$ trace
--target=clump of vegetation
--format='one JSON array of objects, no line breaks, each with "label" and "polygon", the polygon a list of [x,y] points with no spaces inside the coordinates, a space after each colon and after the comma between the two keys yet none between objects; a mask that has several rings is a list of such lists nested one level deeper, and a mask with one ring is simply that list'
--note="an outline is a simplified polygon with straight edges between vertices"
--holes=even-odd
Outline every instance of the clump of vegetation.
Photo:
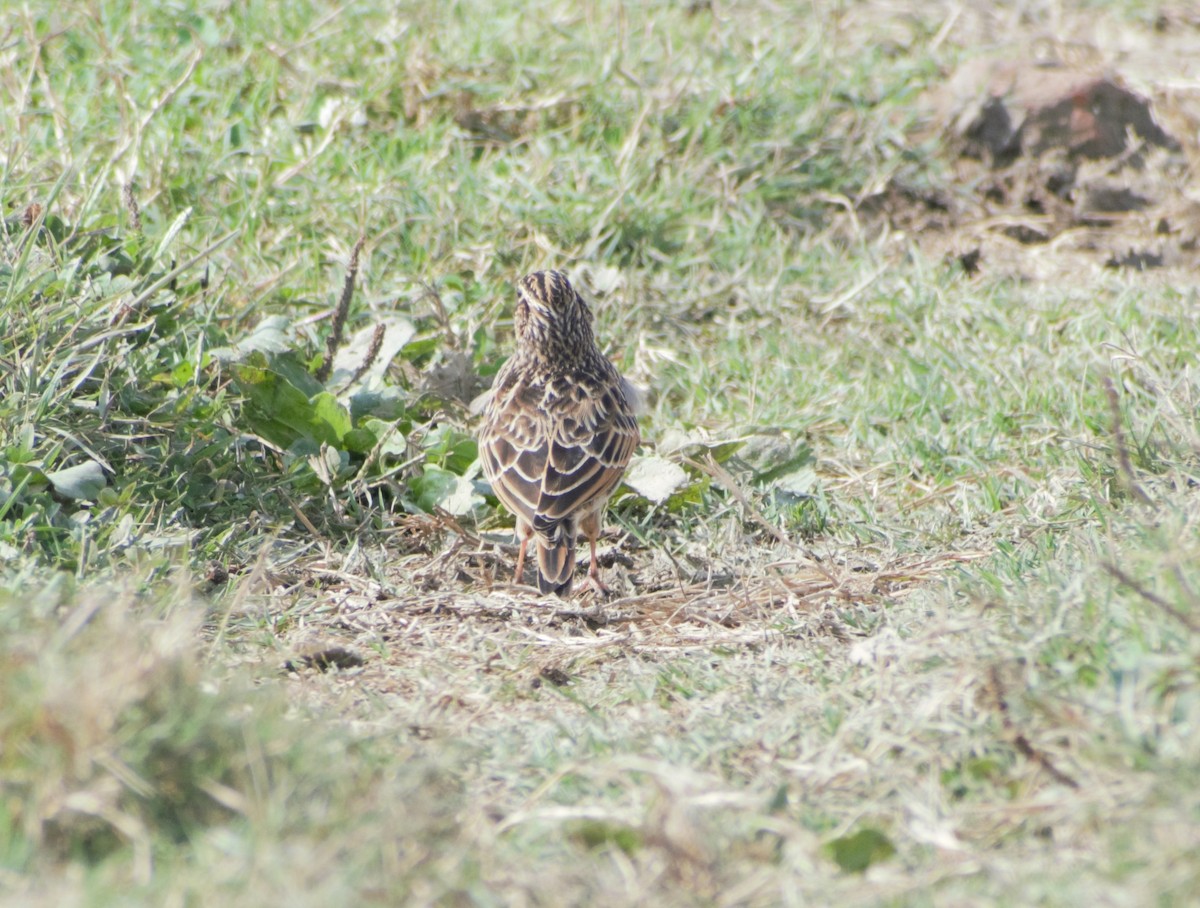
[{"label": "clump of vegetation", "polygon": [[[355,245],[340,298],[334,307],[324,353],[313,352],[317,339],[275,314],[245,329],[222,318],[209,296],[210,258],[234,237],[227,233],[182,263],[172,255],[172,245],[192,214],[186,210],[155,243],[140,231],[80,230],[35,203],[8,223],[14,261],[2,276],[7,302],[0,327],[5,332],[0,480],[4,543],[42,553],[47,563],[79,571],[102,566],[151,527],[181,535],[203,553],[222,522],[242,518],[255,507],[282,518],[288,503],[322,498],[321,491],[376,507],[467,515],[482,510],[484,486],[466,475],[476,458],[474,440],[443,408],[457,404],[420,387],[404,387],[383,377],[404,362],[430,363],[431,344],[410,320],[395,315],[363,330],[342,346],[362,244]],[[128,195],[130,220],[140,222],[141,211]],[[467,390],[474,386],[474,372],[458,376]],[[54,206],[61,186],[45,201]]]},{"label": "clump of vegetation", "polygon": [[[243,681],[206,670],[196,645],[202,612],[184,587],[165,585],[150,595],[120,588],[78,591],[64,583],[41,591],[35,600],[19,603],[6,598],[0,653],[0,726],[5,744],[0,756],[0,860],[9,879],[52,880],[58,868],[74,864],[87,868],[96,886],[127,888],[153,902],[169,891],[199,895],[210,891],[320,893],[336,897],[346,881],[329,875],[340,861],[369,880],[386,860],[391,868],[388,885],[397,886],[456,834],[460,788],[449,773],[396,741],[385,748],[355,735],[319,733],[295,715],[276,689],[253,690]],[[349,827],[361,821],[391,825],[396,832],[390,840],[331,839],[321,831]],[[55,883],[25,893],[33,903],[61,891]],[[457,856],[439,855],[424,872]],[[222,870],[214,876],[211,862],[219,857]],[[405,765],[388,765],[403,752]]]}]

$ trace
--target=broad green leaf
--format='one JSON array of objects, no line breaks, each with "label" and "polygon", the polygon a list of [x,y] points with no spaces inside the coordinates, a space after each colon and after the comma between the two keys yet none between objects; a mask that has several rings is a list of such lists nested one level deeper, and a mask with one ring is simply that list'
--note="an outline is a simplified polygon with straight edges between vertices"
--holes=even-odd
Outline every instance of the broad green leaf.
[{"label": "broad green leaf", "polygon": [[300,437],[287,446],[286,450],[293,460],[301,460],[310,458],[316,456],[320,453],[322,447],[320,443],[308,437]]},{"label": "broad green leaf", "polygon": [[355,392],[349,396],[348,403],[353,418],[356,422],[368,416],[389,421],[398,420],[406,414],[406,401],[404,392],[400,389],[392,386],[386,386],[381,388]]},{"label": "broad green leaf", "polygon": [[192,208],[188,207],[177,217],[167,230],[159,244],[154,255],[155,260],[159,260],[186,223],[192,212]]},{"label": "broad green leaf", "polygon": [[614,846],[630,856],[643,848],[643,837],[640,831],[625,824],[602,820],[582,820],[568,828],[568,835],[590,850]]},{"label": "broad green leaf", "polygon": [[873,864],[886,860],[895,854],[895,847],[888,837],[881,831],[872,827],[865,827],[851,835],[832,840],[825,846],[833,859],[843,871],[858,873],[864,872]]},{"label": "broad green leaf", "polygon": [[310,398],[324,391],[326,387],[314,377],[308,364],[301,360],[295,352],[289,350],[283,353],[266,356],[259,354],[251,358],[252,362],[261,359],[274,371],[286,379],[289,383],[303,392]]},{"label": "broad green leaf", "polygon": [[15,488],[28,487],[40,488],[49,484],[48,476],[36,463],[30,463],[14,462],[10,460],[11,466],[11,480]]},{"label": "broad green leaf", "polygon": [[82,464],[46,474],[46,479],[60,496],[77,500],[95,500],[101,491],[108,483],[103,469],[99,463],[90,460]]},{"label": "broad green leaf", "polygon": [[661,503],[683,487],[688,481],[688,475],[679,465],[656,455],[634,457],[624,478],[626,484],[639,494],[655,503]]},{"label": "broad green leaf", "polygon": [[281,364],[288,368],[288,376],[273,369],[248,363],[234,365],[233,372],[236,382],[248,400],[243,412],[252,430],[278,446],[288,448],[301,439],[317,444],[324,443],[334,447],[343,447],[346,436],[352,429],[350,414],[331,393],[322,391],[311,397],[293,383],[292,378],[302,381],[305,373],[297,374],[295,367],[284,358],[280,364],[272,360],[272,366]]},{"label": "broad green leaf", "polygon": [[175,388],[183,388],[192,383],[195,376],[195,367],[193,363],[185,360],[180,362],[168,372],[160,372],[152,376],[152,381],[168,385]]},{"label": "broad green leaf", "polygon": [[29,463],[35,459],[35,453],[37,438],[33,423],[24,423],[15,434],[14,443],[7,446],[3,451],[4,459],[11,464]]},{"label": "broad green leaf", "polygon": [[395,423],[373,418],[365,420],[363,426],[375,436],[377,445],[382,440],[380,451],[381,456],[400,458],[406,454],[408,446],[406,437]]},{"label": "broad green leaf", "polygon": [[320,433],[316,437],[329,444],[340,443],[353,428],[349,412],[340,404],[335,396],[329,392],[323,392],[312,398],[314,425],[318,433],[331,432],[333,437],[325,437]]},{"label": "broad green leaf", "polygon": [[712,439],[694,432],[690,433],[674,429],[668,429],[662,436],[657,444],[657,450],[664,454],[677,454],[694,458],[702,458],[706,455],[710,455],[719,463],[723,463],[746,444],[746,438],[740,437],[725,439]]},{"label": "broad green leaf", "polygon": [[693,479],[689,476],[689,482],[670,496],[666,504],[669,511],[676,512],[683,510],[689,506],[700,504],[704,500],[704,495],[711,485],[711,478],[706,475]]},{"label": "broad green leaf", "polygon": [[799,497],[810,496],[816,491],[819,485],[819,480],[815,469],[811,466],[805,466],[795,470],[776,477],[773,484],[778,490],[792,496]]},{"label": "broad green leaf", "polygon": [[438,350],[443,342],[441,337],[431,336],[410,341],[401,351],[407,360],[417,360],[429,355]]},{"label": "broad green leaf", "polygon": [[358,381],[359,385],[368,386],[381,383],[384,376],[392,361],[416,334],[415,326],[406,318],[397,315],[386,318],[360,329],[335,353],[330,380],[330,387],[340,387],[348,383],[359,371],[366,359],[372,345],[377,324],[383,324],[384,334],[377,355],[366,372]]},{"label": "broad green leaf", "polygon": [[815,454],[809,446],[802,442],[795,442],[783,437],[755,436],[760,442],[756,445],[750,445],[742,452],[742,456],[755,470],[755,480],[761,483],[770,483],[790,474],[796,473],[804,469],[812,469],[816,462]]},{"label": "broad green leaf", "polygon": [[247,399],[243,412],[250,429],[276,445],[287,449],[297,439],[309,437],[308,425],[311,417],[311,406],[307,395],[285,381],[277,374],[268,369],[247,364],[234,367],[233,373],[236,383]]},{"label": "broad green leaf", "polygon": [[458,476],[453,487],[440,503],[440,507],[453,516],[466,516],[485,506],[486,502],[474,481]]},{"label": "broad green leaf", "polygon": [[247,359],[253,353],[284,353],[289,349],[288,332],[290,321],[286,316],[276,315],[266,317],[244,338],[229,346],[217,348],[210,351],[211,357],[223,362],[239,362]]},{"label": "broad green leaf", "polygon": [[378,436],[368,428],[363,427],[349,429],[342,437],[342,446],[348,451],[360,454],[368,454],[376,445],[378,441]]},{"label": "broad green leaf", "polygon": [[478,458],[478,444],[474,436],[444,425],[435,429],[426,436],[423,446],[426,452],[426,461],[460,475],[464,474]]},{"label": "broad green leaf", "polygon": [[430,512],[440,508],[455,516],[461,516],[472,512],[485,504],[484,497],[480,495],[473,482],[454,473],[431,465],[425,469],[423,473],[410,481],[409,488],[413,496],[413,503],[423,511]]}]

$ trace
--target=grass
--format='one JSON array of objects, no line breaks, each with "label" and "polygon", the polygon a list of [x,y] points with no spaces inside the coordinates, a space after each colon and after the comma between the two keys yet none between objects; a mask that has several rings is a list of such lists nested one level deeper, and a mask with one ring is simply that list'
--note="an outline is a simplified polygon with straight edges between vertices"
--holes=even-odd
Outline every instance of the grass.
[{"label": "grass", "polygon": [[[95,4],[77,9],[35,2],[2,18],[0,314],[0,902],[16,905],[141,903],[784,904],[1188,904],[1198,892],[1200,698],[1195,287],[1185,277],[1098,269],[1078,257],[1054,279],[1031,281],[999,264],[972,278],[923,231],[900,232],[866,204],[893,185],[969,197],[949,145],[929,138],[922,97],[995,26],[976,10],[903,12],[884,4],[614,5]],[[542,601],[507,583],[506,517],[478,478],[468,403],[508,353],[513,279],[539,267],[565,267],[595,299],[598,331],[627,375],[650,388],[643,451],[683,468],[665,501],[625,489],[610,510],[610,603]],[[1098,16],[1120,28],[1151,29],[1158,8],[1060,3],[1041,24]]]}]

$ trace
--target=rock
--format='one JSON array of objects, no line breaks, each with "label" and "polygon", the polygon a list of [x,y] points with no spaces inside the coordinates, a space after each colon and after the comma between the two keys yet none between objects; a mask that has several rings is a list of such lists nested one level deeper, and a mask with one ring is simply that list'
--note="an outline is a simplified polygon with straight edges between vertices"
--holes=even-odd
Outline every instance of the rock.
[{"label": "rock", "polygon": [[938,105],[963,141],[963,154],[988,161],[997,166],[1005,166],[1021,155],[1040,156],[1052,150],[1065,151],[1070,157],[1096,159],[1114,157],[1126,151],[1130,133],[1150,145],[1176,150],[1180,144],[1157,124],[1149,100],[1129,89],[1119,75],[1093,69],[1078,69],[1062,64],[977,60],[962,68],[949,82],[946,95]]}]

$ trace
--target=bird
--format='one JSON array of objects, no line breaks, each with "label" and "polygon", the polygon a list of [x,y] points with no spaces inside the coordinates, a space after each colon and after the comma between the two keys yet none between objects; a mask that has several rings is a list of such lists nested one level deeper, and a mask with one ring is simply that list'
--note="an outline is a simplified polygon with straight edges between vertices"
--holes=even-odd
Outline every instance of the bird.
[{"label": "bird", "polygon": [[621,479],[640,440],[634,391],[596,344],[592,311],[562,271],[549,270],[530,273],[518,281],[514,318],[516,350],[499,371],[487,398],[479,441],[481,464],[497,497],[515,517],[519,545],[514,582],[521,582],[529,543],[535,544],[539,593],[569,594],[575,569],[576,538],[581,531],[590,544],[589,582],[598,593],[609,593],[599,575],[596,546],[606,505]]}]

